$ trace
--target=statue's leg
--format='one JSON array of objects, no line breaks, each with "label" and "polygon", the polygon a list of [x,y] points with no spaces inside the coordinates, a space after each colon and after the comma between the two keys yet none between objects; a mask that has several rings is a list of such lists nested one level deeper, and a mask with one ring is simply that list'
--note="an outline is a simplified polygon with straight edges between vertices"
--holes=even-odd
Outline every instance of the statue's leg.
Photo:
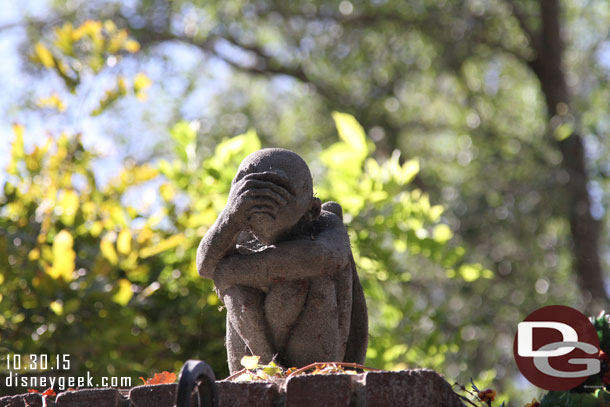
[{"label": "statue's leg", "polygon": [[[264,298],[264,293],[260,290],[242,286],[233,286],[224,291],[223,301],[227,309],[227,319],[230,324],[245,344],[252,355],[260,356],[261,362],[266,363],[271,361],[274,353],[263,308]],[[226,340],[230,340],[229,335]]]},{"label": "statue's leg", "polygon": [[243,368],[240,362],[243,356],[245,356],[249,354],[246,344],[232,325],[228,314],[227,313],[226,334],[226,345],[229,369],[230,373],[233,374]]},{"label": "statue's leg", "polygon": [[286,348],[286,358],[285,363],[289,366],[301,367],[314,362],[342,361],[345,350],[343,341],[339,334],[338,310],[337,305],[335,285],[331,280],[319,277],[312,280],[309,289],[309,293],[303,310],[290,333]]},{"label": "statue's leg", "polygon": [[309,284],[307,280],[294,280],[277,283],[271,287],[265,299],[264,308],[265,315],[273,341],[274,347],[278,353],[281,361],[284,352],[290,331],[303,310],[309,289]]}]

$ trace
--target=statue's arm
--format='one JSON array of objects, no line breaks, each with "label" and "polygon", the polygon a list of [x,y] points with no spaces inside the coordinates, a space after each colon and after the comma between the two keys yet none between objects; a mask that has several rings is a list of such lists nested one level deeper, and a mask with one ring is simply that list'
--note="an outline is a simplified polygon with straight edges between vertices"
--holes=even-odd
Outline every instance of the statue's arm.
[{"label": "statue's arm", "polygon": [[196,262],[199,275],[204,278],[213,279],[218,263],[226,256],[233,252],[239,233],[239,227],[235,223],[230,221],[229,216],[223,211],[205,235],[198,246]]},{"label": "statue's arm", "polygon": [[340,219],[334,215],[328,215],[333,218],[328,220],[328,227],[313,239],[291,240],[278,243],[275,248],[256,253],[244,255],[231,255],[224,258],[219,262],[214,278],[216,286],[222,290],[234,285],[243,285],[258,288],[267,287],[278,282],[332,274],[346,265],[350,260],[351,251],[348,236],[344,226]]}]

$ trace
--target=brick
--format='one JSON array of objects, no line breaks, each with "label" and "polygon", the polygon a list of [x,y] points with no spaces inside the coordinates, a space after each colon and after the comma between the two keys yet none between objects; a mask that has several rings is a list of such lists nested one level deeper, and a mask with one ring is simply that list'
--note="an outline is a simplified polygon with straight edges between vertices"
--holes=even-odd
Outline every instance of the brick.
[{"label": "brick", "polygon": [[116,389],[108,388],[106,389],[88,389],[63,392],[58,395],[56,399],[56,407],[88,407],[92,406],[99,407],[121,407],[121,397]]},{"label": "brick", "polygon": [[287,380],[286,385],[286,394],[285,407],[307,407],[314,406],[337,407],[349,407],[351,396],[351,375],[306,375],[304,376],[296,376]]},{"label": "brick", "polygon": [[394,372],[368,372],[364,375],[365,387],[364,407],[402,406],[407,407],[464,407],[461,402],[448,383],[437,373],[431,370],[422,369]]},{"label": "brick", "polygon": [[42,395],[35,393],[29,393],[20,395],[1,397],[0,400],[0,407],[42,407]]},{"label": "brick", "polygon": [[177,386],[176,384],[160,384],[156,385],[145,385],[132,388],[129,393],[129,398],[133,407],[173,407],[175,401]]},{"label": "brick", "polygon": [[238,383],[234,382],[218,381],[216,383],[218,395],[219,407],[249,407],[253,406],[262,407],[271,407],[277,404],[279,399],[278,387],[270,383],[254,382],[244,382]]}]

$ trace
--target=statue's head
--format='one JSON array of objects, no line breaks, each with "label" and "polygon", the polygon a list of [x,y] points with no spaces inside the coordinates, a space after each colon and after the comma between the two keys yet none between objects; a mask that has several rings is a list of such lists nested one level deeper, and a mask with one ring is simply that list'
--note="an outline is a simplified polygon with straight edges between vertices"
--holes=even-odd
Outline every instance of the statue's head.
[{"label": "statue's head", "polygon": [[302,158],[292,151],[276,148],[270,148],[257,151],[246,157],[240,165],[232,184],[232,188],[241,180],[245,178],[252,179],[251,186],[261,192],[260,205],[257,205],[248,220],[251,232],[263,243],[272,244],[300,224],[311,221],[319,215],[321,203],[319,199],[313,196],[312,178],[308,166]]}]

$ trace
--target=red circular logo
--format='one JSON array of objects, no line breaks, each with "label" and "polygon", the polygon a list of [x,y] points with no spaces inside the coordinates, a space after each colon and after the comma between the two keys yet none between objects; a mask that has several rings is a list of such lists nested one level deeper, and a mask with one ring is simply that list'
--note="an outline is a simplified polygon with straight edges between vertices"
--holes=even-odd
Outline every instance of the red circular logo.
[{"label": "red circular logo", "polygon": [[585,315],[570,307],[558,305],[553,305],[541,308],[529,314],[523,322],[519,323],[513,346],[514,357],[520,371],[531,383],[543,389],[556,391],[569,390],[583,383],[590,376],[600,372],[600,362],[598,358],[599,348],[599,340],[594,326]]}]

